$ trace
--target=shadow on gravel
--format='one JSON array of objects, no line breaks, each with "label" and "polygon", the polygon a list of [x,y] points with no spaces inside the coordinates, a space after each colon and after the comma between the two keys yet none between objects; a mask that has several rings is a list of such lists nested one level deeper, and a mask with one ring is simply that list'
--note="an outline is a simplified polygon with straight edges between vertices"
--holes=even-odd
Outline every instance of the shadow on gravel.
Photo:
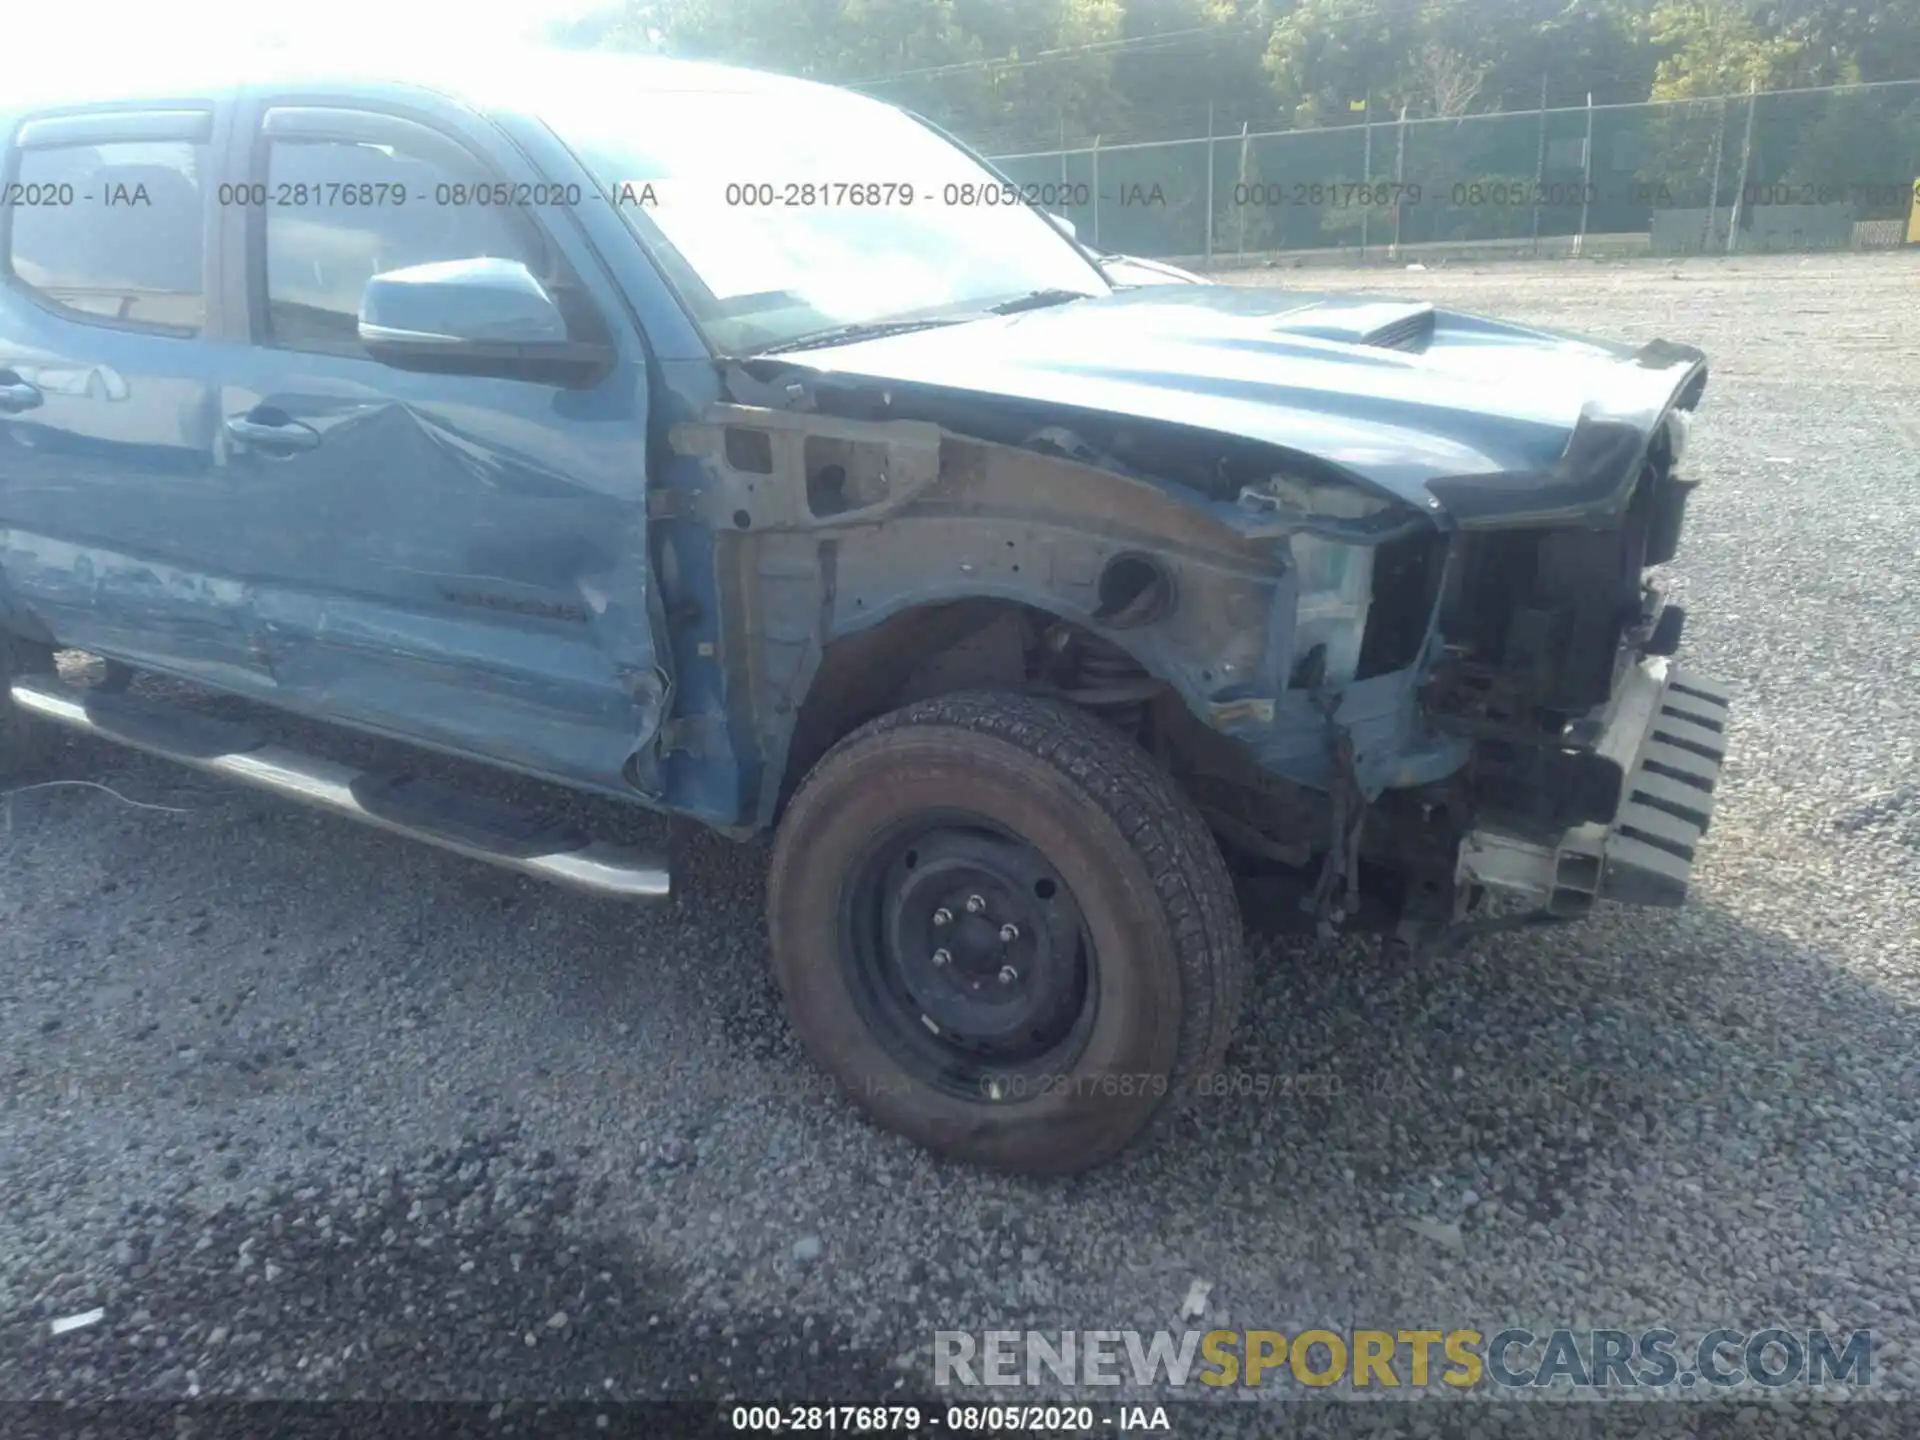
[{"label": "shadow on gravel", "polygon": [[[1530,1227],[1549,1228],[1582,1204],[1646,1210],[1644,1225],[1666,1239],[1693,1225],[1689,1199],[1729,1186],[1787,1216],[1813,1262],[1769,1277],[1757,1308],[1783,1311],[1839,1293],[1841,1274],[1821,1261],[1847,1206],[1913,1206],[1920,1197],[1908,1140],[1868,1118],[1920,1110],[1920,1072],[1875,1061],[1889,1054],[1912,1054],[1920,1018],[1902,997],[1859,981],[1835,958],[1749,925],[1710,902],[1682,912],[1604,910],[1584,926],[1504,937],[1468,956],[1394,963],[1369,943],[1258,942],[1248,1002],[1217,1097],[1197,1101],[1180,1140],[1078,1181],[1093,1198],[1148,1183],[1182,1211],[1264,1218],[1266,1231],[1297,1230],[1313,1255],[1316,1218],[1334,1213],[1382,1226],[1382,1267],[1391,1283],[1392,1251],[1431,1253],[1434,1245],[1407,1232],[1407,1222],[1458,1223],[1464,1247],[1478,1248]],[[1734,1278],[1733,1257],[1704,1235],[1698,1255]],[[1884,1280],[1896,1314],[1912,1314],[1904,1275]]]},{"label": "shadow on gravel", "polygon": [[[838,1329],[810,1318],[709,1320],[687,1313],[682,1282],[599,1232],[590,1220],[606,1186],[587,1186],[549,1151],[528,1151],[511,1128],[425,1157],[403,1170],[338,1162],[311,1176],[294,1175],[210,1212],[135,1202],[117,1218],[114,1253],[69,1258],[69,1270],[11,1276],[13,1291],[32,1298],[0,1321],[0,1400],[179,1400],[192,1395],[307,1401],[602,1401],[797,1397],[876,1403],[902,1379],[882,1358],[853,1349]],[[54,1335],[51,1322],[99,1308],[98,1323]]]}]

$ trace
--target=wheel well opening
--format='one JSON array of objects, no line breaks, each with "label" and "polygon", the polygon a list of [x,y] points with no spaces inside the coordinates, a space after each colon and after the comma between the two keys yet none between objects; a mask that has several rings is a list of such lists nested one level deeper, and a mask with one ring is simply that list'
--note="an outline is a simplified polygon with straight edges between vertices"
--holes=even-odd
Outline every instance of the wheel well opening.
[{"label": "wheel well opening", "polygon": [[[1038,608],[998,599],[971,599],[912,608],[828,645],[796,715],[773,814],[776,819],[801,781],[832,745],[868,721],[914,701],[971,690],[1024,691],[1065,699],[1128,728],[1137,724],[1141,705],[1165,689],[1129,652],[1086,629]],[[1144,582],[1121,600],[1136,605],[1159,584],[1160,572],[1148,565],[1133,577]]]}]

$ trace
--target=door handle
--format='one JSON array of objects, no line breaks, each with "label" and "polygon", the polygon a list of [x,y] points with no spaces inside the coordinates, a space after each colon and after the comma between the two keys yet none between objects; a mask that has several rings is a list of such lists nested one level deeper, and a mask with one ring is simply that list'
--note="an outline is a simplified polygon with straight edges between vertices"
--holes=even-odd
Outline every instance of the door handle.
[{"label": "door handle", "polygon": [[226,432],[239,444],[267,451],[289,451],[311,450],[319,445],[321,436],[311,426],[292,420],[269,422],[243,415],[229,418],[225,423]]},{"label": "door handle", "polygon": [[17,414],[39,407],[44,399],[39,387],[22,381],[0,383],[0,413]]}]

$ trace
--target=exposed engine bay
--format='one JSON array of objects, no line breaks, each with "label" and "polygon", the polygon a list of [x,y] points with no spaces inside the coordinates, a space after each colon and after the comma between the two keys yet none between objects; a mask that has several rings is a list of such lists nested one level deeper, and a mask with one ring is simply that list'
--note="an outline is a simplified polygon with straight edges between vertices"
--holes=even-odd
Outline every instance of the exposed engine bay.
[{"label": "exposed engine bay", "polygon": [[[851,724],[917,698],[973,687],[1055,694],[1130,734],[1177,777],[1221,841],[1251,914],[1271,925],[1383,930],[1414,943],[1462,931],[1490,895],[1514,898],[1527,919],[1574,919],[1600,898],[1679,904],[1723,749],[1725,694],[1672,668],[1686,617],[1664,599],[1652,573],[1674,556],[1693,483],[1679,468],[1706,374],[1699,352],[1657,342],[1634,352],[1379,303],[1290,315],[1282,341],[1339,390],[1282,392],[1319,450],[1282,445],[1271,406],[1236,432],[1129,411],[1066,406],[1050,397],[852,373],[829,352],[738,366],[729,386],[738,401],[673,435],[717,480],[692,506],[712,526],[737,621],[729,643],[754,653],[752,713],[792,718],[767,730],[759,814],[776,815],[788,784]],[[1536,345],[1575,382],[1596,383],[1600,399],[1527,402],[1498,417],[1460,408],[1488,365]],[[1335,372],[1362,345],[1381,375]],[[1506,467],[1447,473],[1470,455]],[[849,358],[914,340],[850,346]],[[1400,396],[1416,380],[1428,394],[1416,405]]]}]

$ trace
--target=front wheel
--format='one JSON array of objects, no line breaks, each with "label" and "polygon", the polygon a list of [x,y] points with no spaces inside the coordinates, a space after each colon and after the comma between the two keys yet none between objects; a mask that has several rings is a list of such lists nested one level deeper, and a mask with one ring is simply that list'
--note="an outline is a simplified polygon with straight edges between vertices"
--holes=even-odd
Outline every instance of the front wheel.
[{"label": "front wheel", "polygon": [[1068,705],[1015,695],[973,692],[920,702],[868,724],[827,753],[796,794],[778,832],[768,898],[774,971],[806,1048],[877,1121],[940,1153],[1016,1172],[1068,1174],[1110,1157],[1222,1060],[1237,1010],[1243,962],[1241,929],[1230,878],[1206,825],[1169,776],[1133,742]]}]

